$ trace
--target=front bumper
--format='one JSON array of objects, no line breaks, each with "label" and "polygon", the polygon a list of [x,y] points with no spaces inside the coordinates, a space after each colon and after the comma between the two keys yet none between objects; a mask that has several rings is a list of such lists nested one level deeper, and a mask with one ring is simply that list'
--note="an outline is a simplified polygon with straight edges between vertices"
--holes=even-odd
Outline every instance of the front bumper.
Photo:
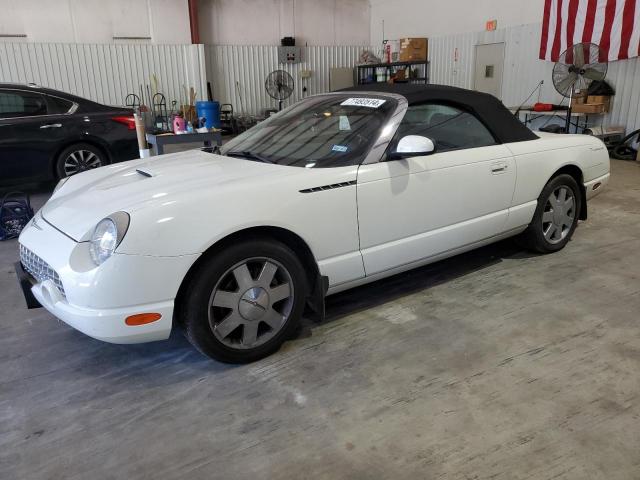
[{"label": "front bumper", "polygon": [[33,294],[32,289],[34,284],[33,279],[24,269],[20,262],[16,262],[14,265],[15,272],[21,289],[23,293],[28,310],[29,309],[41,308],[42,306],[38,301]]},{"label": "front bumper", "polygon": [[[38,303],[52,314],[72,327],[96,339],[113,343],[139,343],[167,339],[171,333],[174,301],[181,282],[197,256],[161,257],[115,254],[98,268],[91,263],[88,242],[76,242],[57,230],[37,215],[37,227],[30,224],[22,231],[19,243],[34,253],[59,275],[65,294],[50,278],[39,281],[26,272],[21,264],[16,265],[16,272],[28,306],[33,309]],[[160,313],[160,319],[152,323],[131,326],[124,323],[127,317],[143,313]]]},{"label": "front bumper", "polygon": [[[138,305],[123,308],[103,309],[94,309],[78,307],[70,304],[63,299],[52,281],[48,280],[33,286],[31,291],[35,299],[49,312],[70,326],[91,337],[105,342],[123,344],[140,343],[163,340],[169,337],[172,325],[173,300],[158,303]],[[125,324],[125,320],[128,316],[140,313],[152,313],[160,313],[161,319],[147,325],[131,326]]]}]

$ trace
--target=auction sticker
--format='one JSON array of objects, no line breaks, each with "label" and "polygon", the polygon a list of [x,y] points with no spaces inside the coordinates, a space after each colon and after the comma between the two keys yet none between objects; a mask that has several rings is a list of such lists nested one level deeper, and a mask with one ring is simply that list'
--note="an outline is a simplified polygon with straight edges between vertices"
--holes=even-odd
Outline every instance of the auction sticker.
[{"label": "auction sticker", "polygon": [[354,106],[358,107],[379,108],[382,104],[386,102],[386,100],[373,98],[355,97],[357,98],[349,98],[341,103],[342,106]]}]

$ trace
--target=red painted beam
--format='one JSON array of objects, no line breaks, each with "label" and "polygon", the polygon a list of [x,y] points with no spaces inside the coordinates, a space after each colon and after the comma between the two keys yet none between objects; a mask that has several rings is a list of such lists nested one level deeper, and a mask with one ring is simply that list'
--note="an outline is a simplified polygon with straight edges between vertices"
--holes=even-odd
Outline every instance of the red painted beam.
[{"label": "red painted beam", "polygon": [[188,0],[189,17],[191,34],[191,38],[192,44],[197,44],[201,43],[199,34],[198,11],[198,0]]}]

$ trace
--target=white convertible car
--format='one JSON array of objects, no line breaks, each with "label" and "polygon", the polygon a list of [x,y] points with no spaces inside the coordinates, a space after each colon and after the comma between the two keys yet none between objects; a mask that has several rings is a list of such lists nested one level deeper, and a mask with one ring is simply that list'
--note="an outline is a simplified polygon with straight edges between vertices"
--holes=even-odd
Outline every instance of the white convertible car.
[{"label": "white convertible car", "polygon": [[392,86],[384,85],[308,97],[230,141],[218,154],[192,151],[107,166],[64,179],[19,238],[20,262],[15,265],[29,307],[42,306],[66,323],[92,337],[117,344],[165,340],[176,325],[201,352],[224,362],[248,362],[272,353],[293,333],[304,311],[322,316],[326,296],[518,234],[526,245],[540,253],[556,252],[568,243],[580,219],[587,219],[587,200],[602,190],[609,177],[609,157],[601,140],[585,135],[534,134],[520,123],[497,99],[485,94],[443,86]]}]

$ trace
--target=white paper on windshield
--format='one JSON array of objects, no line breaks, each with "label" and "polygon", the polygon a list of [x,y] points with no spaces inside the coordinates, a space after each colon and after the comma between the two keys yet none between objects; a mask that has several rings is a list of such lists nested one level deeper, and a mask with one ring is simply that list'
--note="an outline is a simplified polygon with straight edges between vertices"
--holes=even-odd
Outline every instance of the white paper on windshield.
[{"label": "white paper on windshield", "polygon": [[351,130],[350,124],[347,116],[345,115],[340,115],[339,120],[339,130],[342,131],[347,131]]},{"label": "white paper on windshield", "polygon": [[364,98],[360,97],[360,98],[355,97],[353,98],[349,98],[341,103],[342,106],[352,106],[374,108],[378,108],[387,101],[386,100],[373,98]]}]

